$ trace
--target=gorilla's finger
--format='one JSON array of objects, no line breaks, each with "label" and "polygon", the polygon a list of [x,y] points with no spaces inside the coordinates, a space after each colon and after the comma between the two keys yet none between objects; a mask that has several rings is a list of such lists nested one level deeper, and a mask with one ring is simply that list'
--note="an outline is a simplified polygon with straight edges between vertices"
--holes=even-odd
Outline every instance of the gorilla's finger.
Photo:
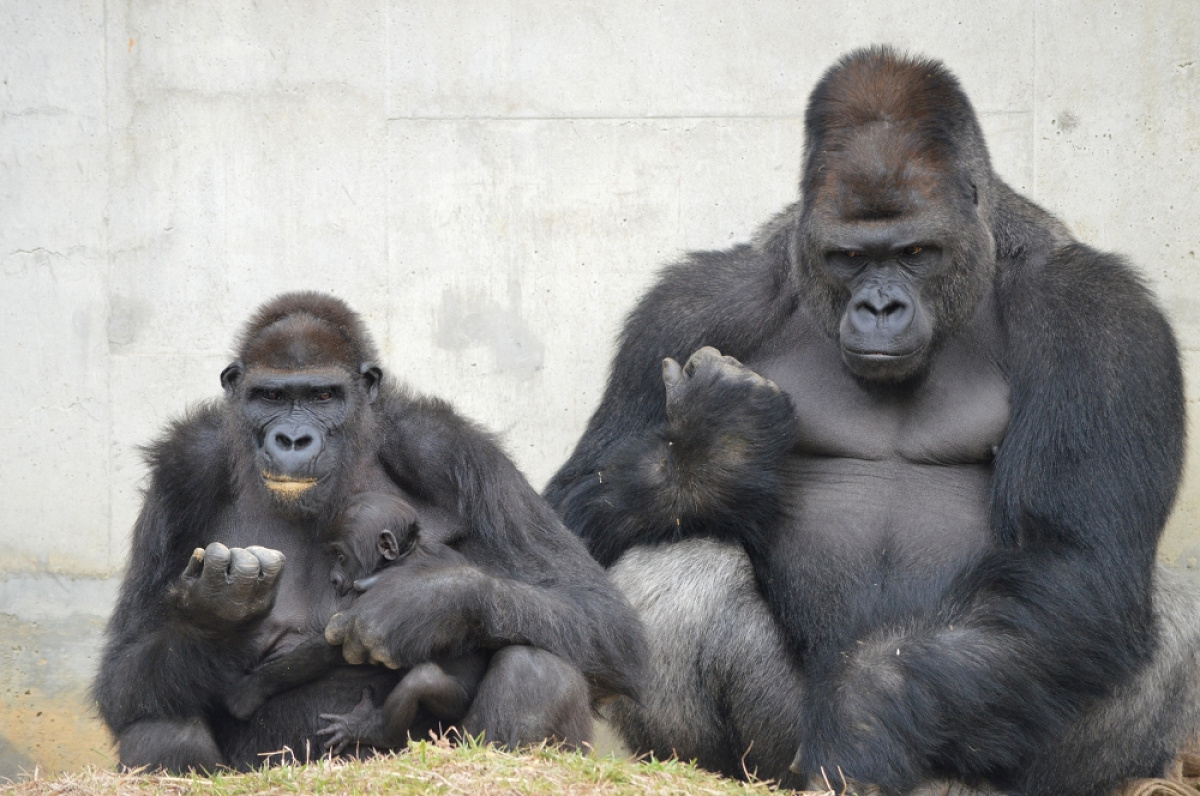
[{"label": "gorilla's finger", "polygon": [[672,358],[668,357],[662,361],[662,376],[665,386],[669,390],[677,386],[683,382],[685,377],[682,368],[678,362]]},{"label": "gorilla's finger", "polygon": [[234,583],[245,584],[257,582],[260,570],[259,559],[251,552],[242,548],[232,548],[231,553],[231,563],[229,571],[229,580]]},{"label": "gorilla's finger", "polygon": [[335,646],[342,645],[347,636],[350,628],[354,620],[344,612],[338,612],[331,617],[327,623],[325,630],[325,638],[328,643]]},{"label": "gorilla's finger", "polygon": [[334,646],[341,645],[343,649],[343,657],[348,664],[357,665],[364,663],[367,659],[367,650],[357,633],[353,632],[355,628],[355,620],[352,615],[345,612],[340,612],[332,617],[327,624],[325,631],[326,642]]},{"label": "gorilla's finger", "polygon": [[231,559],[231,551],[223,544],[215,542],[210,544],[205,548],[203,556],[203,568],[201,576],[206,583],[213,585],[224,582],[227,578],[227,572]]},{"label": "gorilla's finger", "polygon": [[191,580],[197,578],[202,572],[205,555],[205,549],[197,547],[194,551],[188,562],[181,577]]},{"label": "gorilla's finger", "polygon": [[270,581],[275,579],[283,568],[286,557],[281,551],[255,545],[244,548],[259,560],[260,576],[263,580]]},{"label": "gorilla's finger", "polygon": [[370,652],[370,662],[382,665],[389,669],[395,670],[400,668],[400,666],[391,655],[389,651],[380,647],[374,647]]},{"label": "gorilla's finger", "polygon": [[684,370],[690,377],[697,368],[711,361],[719,361],[723,358],[720,351],[714,347],[710,346],[703,346],[692,354],[685,365]]},{"label": "gorilla's finger", "polygon": [[352,665],[361,665],[367,661],[367,650],[357,636],[350,636],[342,643],[343,657],[346,662]]}]

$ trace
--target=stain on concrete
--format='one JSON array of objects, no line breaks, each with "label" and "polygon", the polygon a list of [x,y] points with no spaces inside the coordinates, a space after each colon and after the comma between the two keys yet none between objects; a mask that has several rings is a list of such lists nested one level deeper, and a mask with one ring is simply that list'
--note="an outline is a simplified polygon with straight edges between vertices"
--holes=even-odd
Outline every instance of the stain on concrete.
[{"label": "stain on concrete", "polygon": [[444,289],[436,317],[434,340],[439,347],[449,351],[460,352],[476,347],[489,349],[493,354],[497,370],[523,381],[530,379],[543,368],[545,346],[521,317],[519,291],[510,287],[510,301],[507,307],[481,292]]},{"label": "stain on concrete", "polygon": [[49,574],[15,576],[0,580],[0,666],[0,780],[20,778],[36,770],[46,774],[75,771],[89,765],[108,767],[115,765],[109,733],[100,720],[87,692],[99,661],[107,613],[115,596],[116,580],[70,579]]},{"label": "stain on concrete", "polygon": [[135,343],[153,315],[153,306],[146,300],[113,295],[110,299],[110,307],[108,325],[108,341],[115,348],[123,347]]}]

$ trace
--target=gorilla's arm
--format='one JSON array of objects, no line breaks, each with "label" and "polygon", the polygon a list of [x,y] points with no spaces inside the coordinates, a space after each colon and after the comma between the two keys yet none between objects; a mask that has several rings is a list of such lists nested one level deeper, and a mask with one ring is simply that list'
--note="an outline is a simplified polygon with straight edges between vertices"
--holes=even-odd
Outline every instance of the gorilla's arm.
[{"label": "gorilla's arm", "polygon": [[453,513],[462,522],[462,537],[453,543],[471,564],[456,564],[422,556],[384,570],[354,604],[331,620],[325,634],[331,643],[342,644],[348,662],[370,658],[394,666],[412,666],[435,657],[522,644],[544,649],[576,665],[592,685],[594,697],[634,693],[645,657],[645,641],[633,612],[577,538],[570,533],[489,435],[459,416],[442,400],[390,393],[381,397],[381,426],[387,434],[380,451],[381,462],[395,480],[414,496]]},{"label": "gorilla's arm", "polygon": [[[226,461],[219,444],[219,419],[216,412],[205,409],[177,424],[169,435],[150,449],[151,483],[135,528],[128,573],[107,631],[107,642],[93,689],[101,714],[119,739],[123,764],[136,764],[123,737],[127,730],[144,721],[203,718],[217,703],[232,674],[242,669],[245,639],[270,608],[283,558],[271,551],[229,550],[220,545],[209,545],[202,557],[193,555],[194,549],[211,541],[206,535],[221,507],[229,505],[229,485],[220,472]],[[189,760],[136,760],[141,763],[187,769]],[[148,733],[144,742],[153,744],[155,733]]]},{"label": "gorilla's arm", "polygon": [[[764,230],[759,243],[740,246],[726,252],[699,253],[664,271],[656,286],[640,302],[626,322],[603,399],[574,452],[547,487],[545,496],[601,563],[608,567],[631,545],[691,536],[737,533],[738,538],[750,544],[773,523],[781,507],[784,455],[794,440],[795,418],[788,398],[739,377],[732,368],[703,367],[703,362],[688,363],[692,373],[680,373],[669,357],[682,362],[704,345],[745,360],[797,306],[785,231],[791,213],[784,213]],[[742,367],[741,374],[757,378]]]},{"label": "gorilla's arm", "polygon": [[1070,792],[1064,771],[1030,770],[1028,764],[1092,699],[1109,693],[1147,662],[1156,646],[1151,594],[1154,551],[1177,490],[1183,460],[1184,402],[1178,351],[1171,330],[1147,291],[1120,260],[1074,244],[1058,250],[1048,260],[1009,264],[1001,279],[1001,303],[1008,342],[1013,413],[1009,431],[994,461],[993,524],[999,545],[959,577],[940,618],[867,639],[842,660],[813,666],[809,693],[813,696],[798,762],[809,775],[839,765],[850,775],[903,790],[924,770],[941,766],[985,776],[996,771],[1022,771],[1038,792]]}]

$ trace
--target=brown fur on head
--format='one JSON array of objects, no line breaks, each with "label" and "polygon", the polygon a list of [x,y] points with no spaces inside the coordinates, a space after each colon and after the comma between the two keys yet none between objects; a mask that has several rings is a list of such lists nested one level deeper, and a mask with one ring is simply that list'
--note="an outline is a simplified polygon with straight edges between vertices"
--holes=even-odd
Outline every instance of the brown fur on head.
[{"label": "brown fur on head", "polygon": [[994,274],[994,243],[989,227],[992,176],[986,146],[972,107],[954,77],[938,62],[907,56],[882,45],[850,53],[827,72],[812,93],[806,115],[806,157],[802,183],[802,209],[793,250],[797,271],[829,333],[834,336],[850,296],[845,283],[831,277],[824,265],[825,258],[849,232],[895,228],[898,236],[913,235],[937,241],[946,255],[938,271],[927,276],[921,286],[922,299],[935,320],[934,343],[955,331],[973,312]]},{"label": "brown fur on head", "polygon": [[247,323],[238,342],[238,359],[245,363],[281,370],[291,370],[324,366],[350,366],[356,370],[361,363],[377,361],[378,355],[361,318],[342,301],[332,296],[316,292],[306,291],[282,294],[261,306]]}]

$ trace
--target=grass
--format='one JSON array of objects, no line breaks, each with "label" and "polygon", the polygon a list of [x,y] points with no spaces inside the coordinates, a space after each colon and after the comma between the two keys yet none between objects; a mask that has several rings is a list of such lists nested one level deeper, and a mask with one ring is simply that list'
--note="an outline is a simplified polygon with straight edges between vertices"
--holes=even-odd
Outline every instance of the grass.
[{"label": "grass", "polygon": [[782,792],[771,783],[734,781],[701,770],[689,763],[649,759],[634,761],[608,756],[585,756],[548,747],[538,747],[515,753],[477,744],[452,745],[443,740],[414,742],[408,749],[363,761],[326,759],[310,764],[287,763],[244,774],[220,773],[212,777],[121,774],[94,769],[44,780],[36,775],[0,789],[7,796],[42,796],[66,794],[95,794],[99,796],[123,796],[127,794],[203,794],[207,796],[235,796],[239,794],[392,794],[399,796],[411,794],[549,796],[765,796]]}]

